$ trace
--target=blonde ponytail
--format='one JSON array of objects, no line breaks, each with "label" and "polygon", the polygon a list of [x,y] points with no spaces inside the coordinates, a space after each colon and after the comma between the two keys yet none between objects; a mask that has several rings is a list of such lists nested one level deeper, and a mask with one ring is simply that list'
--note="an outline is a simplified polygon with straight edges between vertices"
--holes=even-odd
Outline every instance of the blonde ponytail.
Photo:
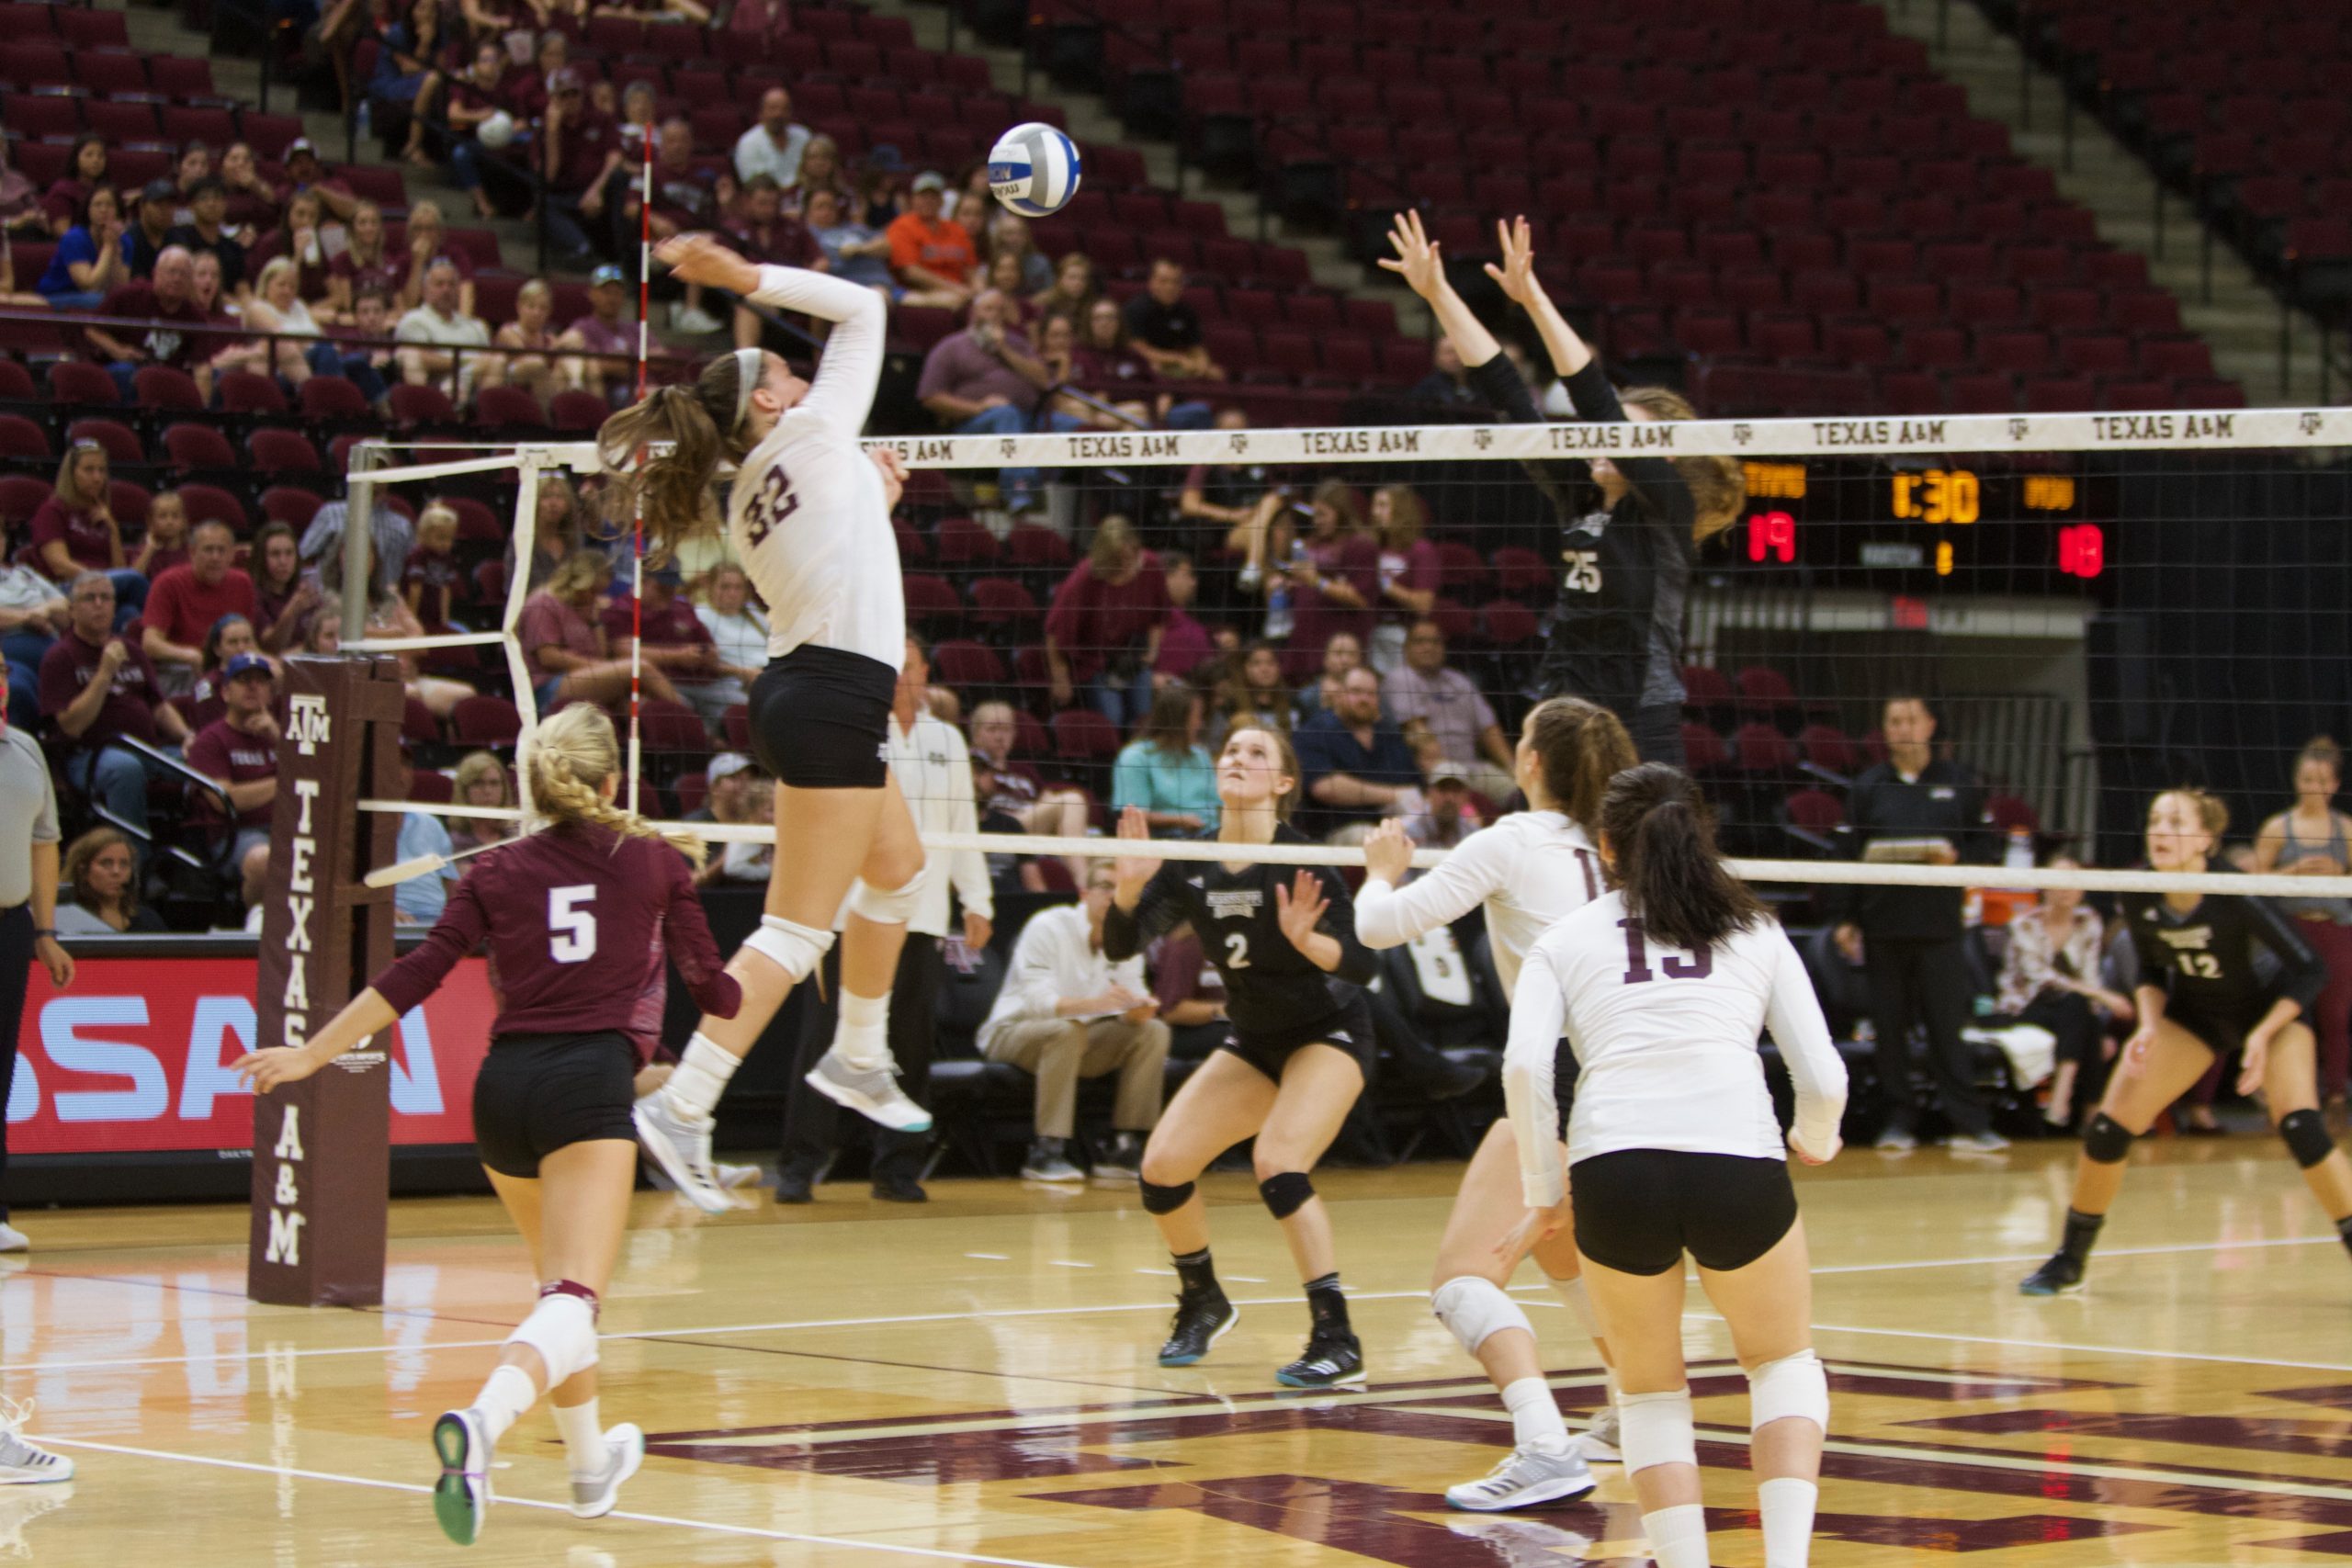
[{"label": "blonde ponytail", "polygon": [[600,708],[577,703],[541,721],[526,748],[523,758],[536,810],[554,828],[593,823],[627,837],[662,838],[699,869],[707,857],[698,839],[661,835],[642,818],[603,798],[600,786],[618,769],[619,749],[611,721]]}]

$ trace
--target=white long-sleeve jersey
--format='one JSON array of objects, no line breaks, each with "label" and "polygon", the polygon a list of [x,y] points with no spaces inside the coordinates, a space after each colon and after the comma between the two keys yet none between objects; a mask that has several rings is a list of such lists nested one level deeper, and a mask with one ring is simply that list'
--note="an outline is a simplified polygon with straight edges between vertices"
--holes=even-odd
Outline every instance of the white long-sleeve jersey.
[{"label": "white long-sleeve jersey", "polygon": [[1765,1158],[1785,1156],[1758,1047],[1759,1031],[1769,1028],[1792,1077],[1798,1110],[1792,1137],[1807,1154],[1825,1155],[1832,1148],[1846,1099],[1847,1076],[1803,963],[1778,922],[1766,918],[1701,953],[1679,952],[1651,942],[1627,917],[1622,892],[1611,892],[1584,906],[1544,934],[1528,953],[1514,999],[1503,1072],[1507,1105],[1519,1149],[1526,1202],[1534,1207],[1559,1203],[1566,1184],[1555,1135],[1555,1048],[1565,1032],[1581,1066],[1568,1133],[1567,1163],[1636,1147]]},{"label": "white long-sleeve jersey", "polygon": [[883,354],[887,310],[873,289],[799,268],[763,265],[752,301],[834,321],[810,389],[741,464],[730,498],[728,531],[730,547],[769,608],[771,659],[811,644],[864,655],[899,671],[903,662],[905,621],[901,570],[883,480],[858,440],[875,396]]},{"label": "white long-sleeve jersey", "polygon": [[1604,881],[1599,854],[1584,829],[1561,812],[1517,812],[1469,836],[1436,867],[1401,887],[1369,878],[1355,897],[1355,921],[1358,939],[1375,950],[1400,945],[1484,904],[1493,954],[1507,998],[1515,994],[1523,957],[1544,931],[1601,893]]}]

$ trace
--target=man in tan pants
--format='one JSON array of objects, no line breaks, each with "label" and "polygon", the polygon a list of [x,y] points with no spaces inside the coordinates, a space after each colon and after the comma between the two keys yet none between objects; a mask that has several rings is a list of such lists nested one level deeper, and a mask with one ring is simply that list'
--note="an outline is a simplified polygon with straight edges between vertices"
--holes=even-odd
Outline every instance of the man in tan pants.
[{"label": "man in tan pants", "polygon": [[1095,1156],[1091,1174],[1103,1179],[1133,1179],[1144,1138],[1161,1112],[1164,1065],[1170,1037],[1144,977],[1142,956],[1114,964],[1102,953],[1102,929],[1114,886],[1112,867],[1100,860],[1089,865],[1082,902],[1042,910],[1024,926],[1016,943],[1006,982],[978,1036],[985,1056],[1035,1075],[1035,1133],[1021,1174],[1026,1179],[1076,1182],[1086,1176],[1065,1154],[1074,1127],[1078,1082],[1118,1072],[1113,1141]]}]

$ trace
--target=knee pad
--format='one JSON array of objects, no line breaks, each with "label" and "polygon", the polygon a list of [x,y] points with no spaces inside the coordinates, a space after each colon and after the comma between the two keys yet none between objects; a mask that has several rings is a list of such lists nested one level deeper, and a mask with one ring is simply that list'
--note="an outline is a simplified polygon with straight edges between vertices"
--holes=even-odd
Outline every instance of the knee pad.
[{"label": "knee pad", "polygon": [[544,1287],[539,1302],[528,1317],[508,1337],[506,1344],[528,1346],[541,1358],[549,1391],[579,1372],[597,1363],[599,1351],[595,1329],[596,1296],[586,1288],[567,1280]]},{"label": "knee pad", "polygon": [[1182,1207],[1192,1198],[1196,1185],[1190,1181],[1175,1186],[1160,1186],[1138,1176],[1138,1184],[1142,1202],[1148,1213],[1156,1215],[1170,1213]]},{"label": "knee pad", "polygon": [[1826,1433],[1829,1406],[1826,1371],[1813,1349],[1809,1348],[1760,1365],[1747,1374],[1751,1402],[1751,1430],[1758,1430],[1774,1421],[1788,1417],[1811,1420]]},{"label": "knee pad", "polygon": [[1495,1333],[1507,1329],[1517,1329],[1532,1334],[1532,1325],[1522,1309],[1491,1280],[1476,1276],[1464,1276],[1446,1281],[1432,1293],[1433,1313],[1452,1332],[1466,1352],[1476,1357],[1482,1343]]},{"label": "knee pad", "polygon": [[848,899],[850,911],[876,923],[905,925],[916,911],[927,876],[927,870],[920,870],[907,883],[894,890],[876,889],[861,879],[854,883]]},{"label": "knee pad", "polygon": [[1677,1463],[1695,1466],[1695,1437],[1691,1401],[1688,1387],[1663,1393],[1620,1393],[1617,1405],[1621,1425],[1619,1447],[1628,1476],[1653,1466]]},{"label": "knee pad", "polygon": [[2290,1112],[2278,1122],[2278,1133],[2301,1168],[2309,1169],[2324,1161],[2335,1150],[2335,1146],[2320,1112],[2314,1110],[2305,1109]]},{"label": "knee pad", "polygon": [[833,932],[809,928],[773,915],[763,917],[760,927],[745,940],[744,949],[759,953],[783,969],[796,986],[816,969],[836,940]]},{"label": "knee pad", "polygon": [[1259,1189],[1265,1205],[1277,1220],[1286,1220],[1316,1194],[1313,1185],[1307,1174],[1297,1172],[1281,1172],[1260,1182]]},{"label": "knee pad", "polygon": [[2119,1163],[2126,1157],[2134,1135],[2102,1111],[2094,1114],[2086,1127],[2083,1142],[2085,1156],[2095,1163],[2109,1164]]}]

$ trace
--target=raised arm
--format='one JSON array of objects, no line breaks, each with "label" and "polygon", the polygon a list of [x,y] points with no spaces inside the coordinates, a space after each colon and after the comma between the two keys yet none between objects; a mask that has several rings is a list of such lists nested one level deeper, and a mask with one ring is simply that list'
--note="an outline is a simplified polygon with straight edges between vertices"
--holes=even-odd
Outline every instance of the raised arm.
[{"label": "raised arm", "polygon": [[871,407],[881,367],[887,312],[880,297],[870,288],[808,269],[752,264],[705,234],[687,234],[662,243],[655,254],[681,280],[720,288],[755,303],[805,313],[834,323],[810,389],[795,412],[816,415],[853,434],[862,429]]},{"label": "raised arm", "polygon": [[1556,373],[1565,378],[1575,376],[1594,361],[1592,353],[1561,314],[1533,273],[1532,234],[1527,220],[1522,215],[1508,223],[1498,220],[1497,229],[1503,265],[1487,264],[1485,270],[1501,288],[1504,293],[1526,310],[1533,321]]},{"label": "raised arm", "polygon": [[1468,913],[1502,886],[1510,851],[1490,829],[1474,834],[1430,871],[1408,885],[1402,880],[1414,849],[1400,823],[1392,819],[1377,827],[1364,843],[1369,875],[1354,898],[1355,932],[1367,946],[1377,949],[1396,947]]}]

